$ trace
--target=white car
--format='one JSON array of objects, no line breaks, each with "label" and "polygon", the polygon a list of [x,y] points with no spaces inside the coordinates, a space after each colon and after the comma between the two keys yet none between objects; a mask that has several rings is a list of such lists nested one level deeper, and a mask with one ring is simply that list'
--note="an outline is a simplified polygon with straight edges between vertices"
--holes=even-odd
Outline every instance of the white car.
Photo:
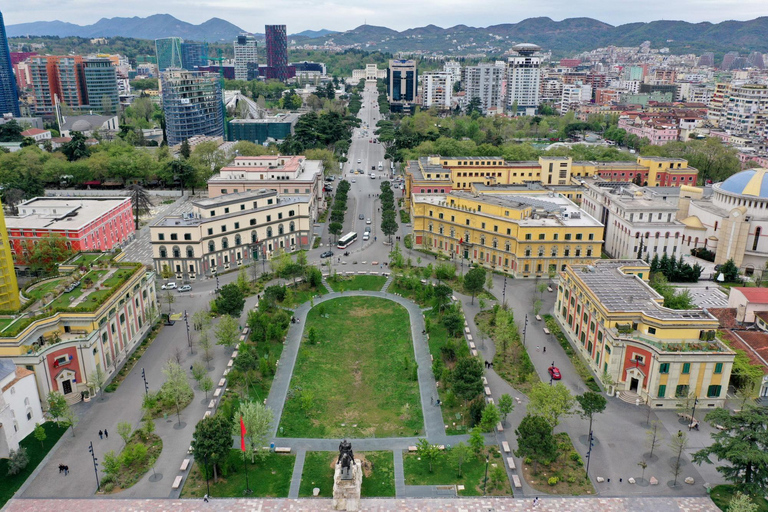
[{"label": "white car", "polygon": [[191,285],[183,285],[177,290],[181,293],[182,292],[187,292],[192,290],[192,289]]},{"label": "white car", "polygon": [[358,159],[357,162],[359,165],[361,163],[361,159]]},{"label": "white car", "polygon": [[369,217],[366,221],[366,224],[370,225],[371,224],[371,220]]},{"label": "white car", "polygon": [[356,183],[356,181],[353,177],[353,179],[351,179],[351,183]]},{"label": "white car", "polygon": [[177,287],[177,283],[173,282],[169,282],[161,286],[161,289],[164,290],[169,290],[176,289]]},{"label": "white car", "polygon": [[368,241],[370,237],[370,235],[367,231],[363,236],[363,241]]}]

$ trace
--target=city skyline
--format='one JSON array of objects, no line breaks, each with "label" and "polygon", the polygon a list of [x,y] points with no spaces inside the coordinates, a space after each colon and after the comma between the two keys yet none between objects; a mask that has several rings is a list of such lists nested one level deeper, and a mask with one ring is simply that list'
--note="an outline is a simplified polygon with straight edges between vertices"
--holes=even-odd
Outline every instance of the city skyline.
[{"label": "city skyline", "polygon": [[[287,0],[287,4],[295,3],[295,9],[289,9],[291,34],[303,31],[325,29],[343,32],[365,24],[383,26],[400,31],[410,28],[432,24],[445,28],[457,25],[482,27],[506,23],[515,23],[530,17],[549,17],[557,21],[567,18],[588,16],[612,25],[663,20],[680,20],[694,23],[703,22],[717,23],[727,20],[746,20],[768,15],[768,4],[755,0],[739,2],[725,0],[714,3],[697,0],[684,0],[673,5],[656,0],[641,4],[623,5],[617,9],[614,4],[605,0],[594,2],[566,2],[562,0],[551,0],[545,3],[535,3],[530,0],[520,0],[512,4],[498,0],[489,0],[479,12],[474,4],[453,1],[434,3],[434,9],[428,7],[404,19],[400,14],[412,4],[397,0],[388,3],[363,5],[347,0],[319,3],[309,8],[293,0]],[[156,4],[141,0],[108,5],[90,0],[66,0],[54,6],[41,0],[32,0],[23,4],[10,5],[3,9],[7,25],[54,20],[82,25],[96,23],[100,18],[147,16],[167,13],[188,22],[198,24],[214,17],[224,19],[249,32],[260,33],[266,24],[287,22],[285,15],[276,13],[266,4],[252,4],[236,0],[229,2],[223,12],[220,4],[203,0],[197,3],[197,9],[190,9],[189,3],[173,0],[163,5],[163,12],[158,12]],[[342,17],[338,16],[341,10],[346,14]]]}]

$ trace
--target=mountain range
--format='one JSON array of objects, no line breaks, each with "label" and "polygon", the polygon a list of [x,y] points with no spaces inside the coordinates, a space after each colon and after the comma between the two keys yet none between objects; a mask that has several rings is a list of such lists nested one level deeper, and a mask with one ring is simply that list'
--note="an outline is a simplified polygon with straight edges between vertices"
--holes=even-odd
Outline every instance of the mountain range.
[{"label": "mountain range", "polygon": [[[321,45],[331,42],[337,45],[390,52],[407,51],[423,51],[469,53],[501,53],[517,42],[532,42],[560,56],[605,46],[636,46],[648,40],[654,48],[668,47],[674,53],[699,53],[705,51],[720,53],[728,51],[768,51],[768,16],[746,21],[727,21],[716,24],[666,20],[615,26],[590,18],[572,18],[556,21],[546,17],[524,19],[517,23],[499,24],[483,28],[461,25],[445,28],[429,25],[401,31],[373,25],[364,25],[341,33],[328,30],[309,30],[288,36],[296,42]],[[144,39],[178,36],[188,40],[207,41],[230,41],[245,30],[225,20],[213,18],[199,25],[190,24],[167,14],[158,14],[143,18],[103,18],[94,24],[83,26],[59,21],[26,23],[6,26],[7,36],[14,37],[31,35],[46,36],[112,37],[117,36]]]},{"label": "mountain range", "polygon": [[[103,18],[91,25],[80,25],[58,21],[44,21],[10,25],[6,27],[7,37],[40,36],[54,36],[63,37],[74,36],[88,38],[117,36],[141,39],[154,39],[174,36],[181,37],[186,40],[215,42],[220,41],[231,41],[238,35],[247,31],[227,21],[216,17],[198,25],[182,21],[169,14],[157,14],[144,18],[139,17],[123,18]],[[289,36],[301,38],[314,38],[326,36],[334,31],[323,29],[321,30],[308,30]],[[263,33],[255,35],[263,38]]]}]

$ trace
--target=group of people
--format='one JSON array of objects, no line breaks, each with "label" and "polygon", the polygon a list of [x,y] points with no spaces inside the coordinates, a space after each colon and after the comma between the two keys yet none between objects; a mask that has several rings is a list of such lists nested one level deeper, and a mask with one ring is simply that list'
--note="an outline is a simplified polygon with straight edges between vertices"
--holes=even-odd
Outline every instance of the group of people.
[{"label": "group of people", "polygon": [[67,465],[59,464],[59,472],[61,475],[62,471],[67,477],[69,471],[69,467]]},{"label": "group of people", "polygon": [[106,428],[102,431],[101,429],[98,433],[100,439],[104,439],[106,437],[108,440],[108,432]]},{"label": "group of people", "polygon": [[493,362],[488,362],[486,359],[485,364],[485,368],[488,369],[493,368]]}]

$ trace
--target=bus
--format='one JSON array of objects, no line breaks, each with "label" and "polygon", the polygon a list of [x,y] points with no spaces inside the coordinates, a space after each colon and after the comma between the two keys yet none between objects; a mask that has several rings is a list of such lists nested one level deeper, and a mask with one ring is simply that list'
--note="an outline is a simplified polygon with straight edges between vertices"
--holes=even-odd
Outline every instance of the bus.
[{"label": "bus", "polygon": [[354,242],[357,238],[357,232],[350,232],[338,240],[338,246],[337,244],[338,249],[345,249]]}]

